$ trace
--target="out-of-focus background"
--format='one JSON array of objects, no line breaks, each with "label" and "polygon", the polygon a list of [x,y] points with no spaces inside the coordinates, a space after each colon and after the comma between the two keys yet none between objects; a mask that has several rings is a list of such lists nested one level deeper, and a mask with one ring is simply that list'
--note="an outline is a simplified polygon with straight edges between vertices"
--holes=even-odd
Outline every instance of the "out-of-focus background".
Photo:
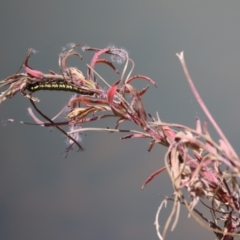
[{"label": "out-of-focus background", "polygon": [[[239,146],[240,94],[240,2],[179,0],[175,1],[133,0],[112,1],[108,0],[78,0],[58,1],[54,0],[42,1],[29,0],[23,1],[10,0],[1,2],[0,13],[1,18],[0,25],[0,79],[3,79],[17,71],[29,47],[33,47],[39,52],[30,59],[29,65],[47,73],[49,69],[58,71],[58,56],[62,47],[71,42],[82,43],[101,48],[111,44],[127,49],[137,65],[133,73],[147,75],[156,81],[158,88],[151,87],[143,99],[148,112],[154,115],[157,110],[163,121],[179,123],[195,127],[195,117],[206,119],[193,97],[175,53],[184,50],[188,67],[195,84],[213,115],[237,151]],[[72,151],[65,160],[65,137],[55,129],[46,129],[34,126],[22,125],[20,121],[33,122],[26,109],[30,106],[29,100],[19,95],[2,103],[0,107],[0,121],[14,117],[15,123],[1,124],[0,133],[0,239],[10,240],[14,239],[23,240],[30,239],[41,240],[112,239],[116,240],[129,239],[157,239],[154,224],[155,213],[164,196],[172,193],[172,187],[166,173],[159,176],[141,191],[140,186],[149,175],[164,164],[163,160],[166,149],[157,145],[149,154],[147,150],[149,142],[145,140],[118,140],[121,135],[98,132],[87,132],[82,144],[87,149],[83,152]],[[197,224],[193,219],[189,219],[186,211],[182,211],[176,230],[168,234],[168,239],[213,239],[215,236]],[[52,117],[71,98],[71,93],[41,91],[34,94],[42,100],[38,106]],[[84,61],[75,60],[69,62],[83,70],[92,53],[84,53]],[[109,83],[115,82],[119,77],[112,78],[111,70],[106,67],[100,71]],[[171,209],[171,204],[160,216],[160,222],[163,226]],[[115,121],[101,121],[93,126],[114,127]]]}]

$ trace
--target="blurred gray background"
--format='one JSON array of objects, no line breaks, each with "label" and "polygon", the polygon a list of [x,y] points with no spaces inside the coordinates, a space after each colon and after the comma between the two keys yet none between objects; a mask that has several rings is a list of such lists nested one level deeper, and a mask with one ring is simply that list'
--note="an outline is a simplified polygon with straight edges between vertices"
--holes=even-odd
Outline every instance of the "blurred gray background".
[{"label": "blurred gray background", "polygon": [[[3,79],[17,71],[29,47],[33,47],[40,52],[30,59],[30,66],[46,72],[50,69],[58,72],[58,56],[63,46],[70,42],[83,43],[100,48],[111,44],[127,49],[137,65],[133,73],[147,75],[156,81],[158,88],[151,87],[147,95],[143,98],[147,111],[153,115],[158,111],[163,121],[179,123],[195,127],[195,116],[206,119],[193,97],[175,53],[184,50],[189,71],[203,99],[238,153],[239,142],[240,66],[240,1],[193,1],[132,0],[112,1],[108,0],[28,1],[9,0],[1,2],[0,13],[0,67],[0,79]],[[30,239],[41,240],[112,239],[116,240],[129,239],[157,239],[154,224],[155,214],[163,196],[172,194],[172,186],[166,173],[159,176],[142,190],[140,188],[145,179],[154,171],[164,165],[163,159],[166,149],[157,145],[149,154],[147,150],[149,142],[145,140],[119,140],[120,134],[110,134],[99,132],[87,132],[82,144],[87,149],[83,152],[72,151],[66,160],[63,153],[65,149],[65,138],[58,130],[25,125],[21,125],[19,121],[33,122],[26,109],[30,106],[30,102],[19,94],[12,99],[5,101],[0,107],[0,121],[10,118],[15,118],[14,124],[2,124],[0,130],[0,239],[11,240],[15,239],[22,240]],[[188,219],[186,211],[182,211],[179,223],[175,231],[168,234],[168,239],[215,239],[214,235],[197,224],[194,219]],[[72,94],[42,91],[34,94],[42,99],[38,106],[52,117],[67,102]],[[84,68],[92,53],[84,53],[84,61],[72,61],[73,66]],[[112,79],[111,71],[106,67],[102,72],[109,83],[115,82],[118,77]],[[93,126],[114,127],[115,121],[101,121]],[[171,208],[171,204],[160,216],[160,223],[164,224]]]}]

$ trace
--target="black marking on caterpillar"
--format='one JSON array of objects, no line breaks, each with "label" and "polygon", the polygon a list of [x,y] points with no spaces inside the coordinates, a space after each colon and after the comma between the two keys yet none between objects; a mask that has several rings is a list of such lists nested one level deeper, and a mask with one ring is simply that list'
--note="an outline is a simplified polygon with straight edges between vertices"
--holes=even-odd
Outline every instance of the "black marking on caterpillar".
[{"label": "black marking on caterpillar", "polygon": [[36,83],[32,83],[27,86],[27,90],[30,92],[35,92],[40,90],[44,90],[61,91],[65,91],[74,92],[83,95],[93,95],[94,93],[89,91],[85,89],[80,88],[72,85],[66,82],[34,82]]}]

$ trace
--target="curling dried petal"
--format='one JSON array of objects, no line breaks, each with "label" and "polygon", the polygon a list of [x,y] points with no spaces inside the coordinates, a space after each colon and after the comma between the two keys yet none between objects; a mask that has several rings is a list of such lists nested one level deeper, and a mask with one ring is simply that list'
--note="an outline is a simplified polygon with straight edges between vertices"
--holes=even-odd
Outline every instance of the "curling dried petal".
[{"label": "curling dried petal", "polygon": [[45,74],[40,71],[36,70],[35,70],[28,66],[28,61],[30,56],[33,52],[33,49],[29,49],[29,50],[25,59],[23,63],[23,65],[25,69],[25,70],[27,73],[29,75],[36,78],[40,78]]},{"label": "curling dried petal", "polygon": [[142,190],[146,185],[147,184],[151,181],[152,181],[153,178],[158,175],[165,170],[166,170],[166,166],[165,166],[161,168],[156,171],[149,176],[145,181],[141,188]]},{"label": "curling dried petal", "polygon": [[112,105],[113,103],[114,97],[118,87],[118,82],[119,84],[120,80],[118,81],[110,87],[107,93],[107,96],[109,104]]},{"label": "curling dried petal", "polygon": [[28,75],[30,75],[32,77],[38,78],[38,79],[43,77],[44,74],[40,71],[36,70],[33,69],[27,66],[24,66],[25,69]]},{"label": "curling dried petal", "polygon": [[94,69],[96,63],[101,55],[109,51],[109,48],[104,48],[100,50],[95,53],[92,59],[90,64],[90,68],[88,68],[88,78],[89,78],[91,73],[91,69]]},{"label": "curling dried petal", "polygon": [[105,59],[99,59],[95,62],[98,63],[102,63],[107,65],[111,67],[115,72],[119,74],[119,72],[113,64],[114,63],[112,63]]},{"label": "curling dried petal", "polygon": [[142,78],[143,79],[149,82],[155,86],[156,87],[157,87],[156,83],[154,82],[156,81],[154,81],[150,78],[146,76],[142,75],[138,75],[134,76],[126,80],[126,84],[128,84],[132,81],[136,79]]}]

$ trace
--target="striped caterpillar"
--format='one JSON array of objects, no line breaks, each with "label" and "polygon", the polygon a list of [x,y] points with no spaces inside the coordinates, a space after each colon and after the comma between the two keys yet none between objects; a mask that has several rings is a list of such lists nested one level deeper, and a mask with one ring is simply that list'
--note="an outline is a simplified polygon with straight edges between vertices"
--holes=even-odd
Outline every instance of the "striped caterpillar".
[{"label": "striped caterpillar", "polygon": [[27,86],[27,90],[30,92],[33,92],[41,90],[46,90],[61,91],[65,91],[74,92],[83,95],[91,95],[95,94],[93,92],[89,92],[88,90],[77,87],[70,84],[66,82],[34,82],[36,83],[32,83]]}]

